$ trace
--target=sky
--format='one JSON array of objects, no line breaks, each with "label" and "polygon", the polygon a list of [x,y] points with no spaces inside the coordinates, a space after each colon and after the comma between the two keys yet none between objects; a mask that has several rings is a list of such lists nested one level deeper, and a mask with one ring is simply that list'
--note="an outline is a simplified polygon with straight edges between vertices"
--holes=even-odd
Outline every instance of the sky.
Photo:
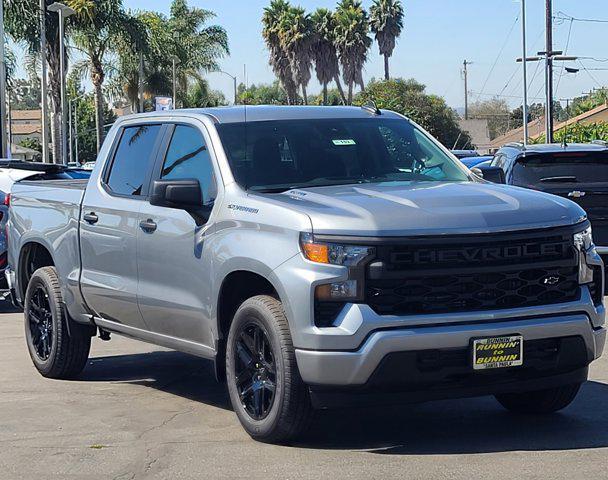
[{"label": "sky", "polygon": [[[486,100],[500,94],[512,106],[520,105],[522,92],[521,69],[515,61],[521,54],[520,0],[403,0],[405,11],[405,27],[391,60],[391,76],[414,78],[427,86],[428,92],[444,96],[451,107],[458,108],[464,106],[464,89],[461,71],[464,59],[468,60],[470,101]],[[554,49],[584,58],[567,64],[580,69],[578,74],[563,74],[563,67],[556,65],[555,73],[556,99],[571,98],[608,83],[608,11],[605,0],[553,0],[554,15],[575,17],[579,19],[600,19],[606,22],[592,22],[556,20],[554,26]],[[223,70],[237,76],[239,83],[244,81],[244,64],[246,68],[248,84],[272,82],[274,76],[268,64],[268,54],[261,36],[261,16],[270,0],[189,0],[189,4],[216,12],[215,22],[227,29],[232,54],[220,62]],[[544,0],[527,0],[528,56],[544,49]],[[542,101],[544,82],[543,66],[538,62],[528,64],[529,93],[530,103]],[[133,10],[146,9],[169,13],[170,0],[124,0],[125,6]],[[383,63],[374,42],[364,73],[365,80],[383,77]],[[209,73],[207,77],[212,87],[221,90],[230,101],[233,97],[233,84],[231,79],[219,73]],[[336,0],[291,0],[310,11],[320,7],[334,8]],[[309,87],[309,92],[320,92],[320,85],[314,80]],[[372,0],[363,0],[364,6],[369,9]]]}]

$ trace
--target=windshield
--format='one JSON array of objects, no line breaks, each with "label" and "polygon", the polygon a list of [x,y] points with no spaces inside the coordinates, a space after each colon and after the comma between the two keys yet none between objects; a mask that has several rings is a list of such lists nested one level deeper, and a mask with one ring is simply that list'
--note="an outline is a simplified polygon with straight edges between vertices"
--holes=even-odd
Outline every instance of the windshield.
[{"label": "windshield", "polygon": [[564,152],[535,155],[531,155],[518,159],[513,170],[513,181],[518,184],[525,185],[568,183],[587,183],[608,182],[608,152]]},{"label": "windshield", "polygon": [[447,181],[469,181],[468,173],[420,130],[404,119],[368,119],[325,119],[255,122],[217,125],[235,180],[244,188],[257,191],[281,191],[286,189],[343,184],[382,182]]}]

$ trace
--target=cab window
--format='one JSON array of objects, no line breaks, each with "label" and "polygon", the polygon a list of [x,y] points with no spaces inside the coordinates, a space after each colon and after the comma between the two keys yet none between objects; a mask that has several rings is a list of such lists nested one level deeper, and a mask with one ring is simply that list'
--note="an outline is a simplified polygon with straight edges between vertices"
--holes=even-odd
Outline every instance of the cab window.
[{"label": "cab window", "polygon": [[133,196],[142,196],[146,178],[150,171],[156,150],[155,148],[162,126],[158,125],[140,125],[124,128],[116,151],[106,183],[112,192],[120,195]]},{"label": "cab window", "polygon": [[197,128],[185,125],[177,125],[174,130],[161,173],[161,179],[171,180],[186,179],[195,179],[199,180],[203,196],[204,204],[212,204],[217,195],[217,188],[213,168],[208,149],[202,134]]}]

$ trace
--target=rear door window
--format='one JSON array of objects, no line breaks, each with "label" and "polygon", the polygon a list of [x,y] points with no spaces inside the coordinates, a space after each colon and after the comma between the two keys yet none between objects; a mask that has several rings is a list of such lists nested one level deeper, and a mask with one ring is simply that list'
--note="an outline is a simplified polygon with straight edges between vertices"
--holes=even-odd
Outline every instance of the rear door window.
[{"label": "rear door window", "polygon": [[112,192],[120,195],[131,196],[141,196],[145,194],[143,190],[157,151],[157,143],[163,125],[140,125],[124,128],[112,164],[106,183]]}]

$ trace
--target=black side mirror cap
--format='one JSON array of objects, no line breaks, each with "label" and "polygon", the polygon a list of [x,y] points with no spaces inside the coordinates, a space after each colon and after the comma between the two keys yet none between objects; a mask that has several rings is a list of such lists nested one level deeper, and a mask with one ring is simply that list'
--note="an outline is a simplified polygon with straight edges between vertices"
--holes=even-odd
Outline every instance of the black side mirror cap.
[{"label": "black side mirror cap", "polygon": [[203,204],[203,198],[202,191],[199,180],[195,179],[182,179],[178,180],[154,180],[149,201],[151,205],[184,209],[201,207]]},{"label": "black side mirror cap", "polygon": [[482,178],[487,181],[494,183],[505,184],[506,182],[505,174],[502,168],[498,167],[488,166],[484,166],[482,167],[475,167],[471,169],[474,174]]}]

